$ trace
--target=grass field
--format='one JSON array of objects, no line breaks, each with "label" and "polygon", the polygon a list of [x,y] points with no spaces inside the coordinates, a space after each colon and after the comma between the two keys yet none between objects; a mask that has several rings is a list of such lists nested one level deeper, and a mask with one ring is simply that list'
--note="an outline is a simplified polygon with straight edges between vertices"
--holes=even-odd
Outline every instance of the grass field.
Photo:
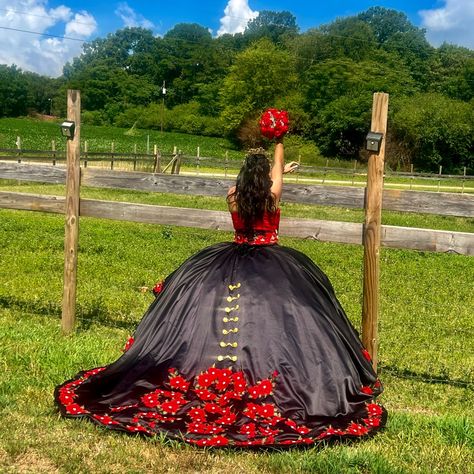
[{"label": "grass field", "polygon": [[[77,313],[79,326],[75,335],[65,338],[60,333],[63,257],[64,220],[62,216],[0,209],[0,408],[4,421],[0,428],[0,472],[104,473],[174,472],[297,473],[471,473],[474,460],[474,351],[473,294],[474,268],[472,257],[383,249],[381,256],[380,374],[386,390],[381,400],[389,411],[389,421],[386,429],[372,439],[352,444],[323,445],[303,450],[244,451],[230,450],[201,450],[160,439],[146,439],[108,432],[87,422],[60,419],[53,406],[52,393],[54,386],[82,369],[107,364],[120,356],[123,345],[152,299],[152,295],[140,291],[168,274],[187,257],[205,246],[231,237],[231,233],[81,218]],[[360,328],[362,247],[283,238],[281,243],[302,250],[323,268],[334,284],[337,295],[356,327]],[[222,209],[224,204],[216,199],[82,188],[82,197],[89,197],[201,208]],[[474,231],[474,220],[387,213],[383,223]],[[285,204],[283,215],[362,221],[358,211]],[[0,189],[57,194],[64,194],[62,186],[16,185],[1,181]]]}]

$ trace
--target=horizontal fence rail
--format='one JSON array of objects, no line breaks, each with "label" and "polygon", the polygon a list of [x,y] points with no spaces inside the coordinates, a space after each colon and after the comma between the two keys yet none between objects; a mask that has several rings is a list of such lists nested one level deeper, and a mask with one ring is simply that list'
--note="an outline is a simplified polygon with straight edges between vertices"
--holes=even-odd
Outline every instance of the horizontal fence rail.
[{"label": "horizontal fence rail", "polygon": [[[39,161],[50,161],[54,160],[60,162],[66,160],[66,150],[38,150],[18,148],[0,148],[0,159],[12,161],[24,160]],[[120,161],[127,162],[136,160],[153,162],[155,154],[150,153],[103,151],[94,151],[82,150],[81,155],[81,161]],[[193,167],[200,166],[233,170],[238,170],[242,163],[239,159],[220,158],[186,154],[179,152],[181,164]],[[449,179],[453,180],[467,181],[474,180],[474,175],[467,174],[464,168],[464,174],[445,174],[440,171],[436,173],[412,171],[393,171],[386,168],[385,173],[386,178],[396,177],[405,178],[412,178],[441,181]],[[318,166],[301,164],[298,173],[303,175],[308,174],[326,174],[334,173],[356,177],[367,177],[366,169],[356,162],[354,166],[341,167],[333,166]],[[161,157],[170,159],[177,154],[169,152],[159,152]]]},{"label": "horizontal fence rail", "polygon": [[[153,192],[212,196],[225,196],[229,187],[234,184],[233,180],[211,178],[160,174],[156,173],[114,171],[102,169],[84,168],[81,171],[81,185],[94,187],[124,189]],[[384,189],[383,194],[383,209],[393,211],[433,214],[474,218],[474,196],[467,194]],[[289,183],[285,185],[282,199],[287,202],[351,208],[364,208],[364,188],[295,184]],[[0,178],[24,181],[31,181],[54,184],[65,184],[66,169],[62,167],[43,165],[22,164],[6,162],[0,162]]]},{"label": "horizontal fence rail", "polygon": [[[87,199],[80,199],[80,215],[84,217],[92,217],[152,224],[171,225],[217,230],[232,231],[232,224],[228,212],[130,203]],[[474,255],[474,234],[448,231],[390,226],[382,225],[381,243],[385,247],[437,252],[448,252],[466,255]],[[285,236],[351,244],[362,244],[363,224],[346,222],[287,218],[283,218],[280,227],[281,235]],[[65,210],[65,198],[63,197],[0,191],[0,208],[35,211],[63,214]]]}]

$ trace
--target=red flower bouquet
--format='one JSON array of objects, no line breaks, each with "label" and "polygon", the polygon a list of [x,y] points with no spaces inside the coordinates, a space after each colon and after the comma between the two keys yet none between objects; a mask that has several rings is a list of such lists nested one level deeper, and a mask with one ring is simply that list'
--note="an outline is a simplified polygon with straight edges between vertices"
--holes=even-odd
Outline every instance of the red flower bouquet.
[{"label": "red flower bouquet", "polygon": [[288,132],[288,115],[287,111],[270,108],[264,112],[259,122],[260,128],[262,135],[269,139],[279,138]]}]

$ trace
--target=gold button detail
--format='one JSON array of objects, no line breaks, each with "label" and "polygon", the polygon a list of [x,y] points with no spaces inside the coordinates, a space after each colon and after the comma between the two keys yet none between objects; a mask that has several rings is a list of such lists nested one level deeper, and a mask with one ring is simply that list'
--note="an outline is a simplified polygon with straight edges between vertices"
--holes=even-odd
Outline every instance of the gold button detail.
[{"label": "gold button detail", "polygon": [[238,343],[235,342],[231,343],[227,343],[223,341],[220,342],[220,347],[231,347],[236,348],[238,347]]},{"label": "gold button detail", "polygon": [[241,287],[241,283],[237,283],[236,285],[232,285],[232,284],[228,286],[229,290],[232,291]]},{"label": "gold button detail", "polygon": [[223,320],[223,322],[227,323],[230,322],[238,322],[239,320],[239,318],[238,317],[230,318],[224,317]]},{"label": "gold button detail", "polygon": [[239,330],[238,328],[234,328],[229,330],[224,329],[224,330],[221,332],[225,335],[233,333],[237,333]]},{"label": "gold button detail", "polygon": [[236,362],[238,358],[236,357],[238,356],[229,356],[231,355],[221,356],[221,355],[217,357],[218,361],[222,361],[226,359],[228,359],[234,362]]},{"label": "gold button detail", "polygon": [[226,298],[228,302],[231,302],[239,298],[240,298],[240,294],[235,295],[237,296],[229,296]]}]

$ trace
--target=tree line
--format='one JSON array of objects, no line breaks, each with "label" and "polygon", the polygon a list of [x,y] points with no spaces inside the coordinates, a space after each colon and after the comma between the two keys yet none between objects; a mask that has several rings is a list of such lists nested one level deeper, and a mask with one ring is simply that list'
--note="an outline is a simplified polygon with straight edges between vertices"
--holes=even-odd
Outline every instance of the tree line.
[{"label": "tree line", "polygon": [[214,38],[206,28],[197,24],[179,23],[162,37],[155,37],[149,29],[126,28],[85,44],[81,55],[65,66],[61,77],[54,79],[23,71],[13,66],[0,66],[0,116],[19,116],[32,112],[65,115],[65,90],[70,87],[82,90],[83,123],[157,129],[232,138],[239,147],[257,145],[260,139],[256,125],[260,113],[269,106],[288,109],[291,119],[291,140],[296,146],[309,147],[324,156],[351,159],[364,157],[364,139],[370,125],[372,92],[381,91],[390,93],[389,133],[386,138],[388,164],[394,168],[403,169],[413,163],[418,169],[458,171],[465,167],[474,172],[474,50],[446,43],[435,49],[426,39],[425,31],[412,24],[404,13],[379,7],[373,7],[358,15],[337,20],[301,33],[295,18],[290,12],[263,11],[249,23],[243,33],[227,34]]}]

